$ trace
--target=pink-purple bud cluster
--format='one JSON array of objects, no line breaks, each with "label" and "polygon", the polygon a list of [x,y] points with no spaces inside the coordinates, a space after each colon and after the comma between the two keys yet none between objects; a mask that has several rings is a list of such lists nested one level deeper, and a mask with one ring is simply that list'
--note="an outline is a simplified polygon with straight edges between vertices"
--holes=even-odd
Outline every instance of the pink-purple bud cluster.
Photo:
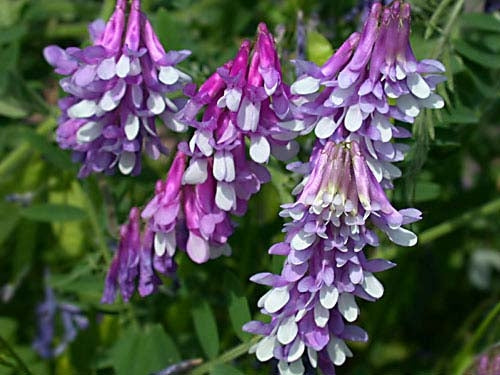
[{"label": "pink-purple bud cluster", "polygon": [[355,32],[322,67],[304,61],[296,64],[303,73],[291,87],[291,93],[300,96],[292,101],[303,118],[279,123],[286,129],[304,134],[314,131],[318,138],[308,163],[291,163],[290,169],[305,176],[294,192],[298,197],[295,203],[284,205],[281,215],[292,219],[284,226],[285,240],[271,247],[268,253],[287,256],[281,274],[262,273],[253,276],[251,281],[272,287],[257,303],[263,313],[271,317],[270,323],[250,322],[243,329],[264,336],[253,349],[261,362],[276,357],[280,374],[304,375],[305,362],[327,374],[335,374],[335,367],[343,364],[352,354],[345,341],[368,341],[367,333],[353,324],[360,313],[356,297],[372,302],[382,297],[385,288],[373,274],[395,266],[391,262],[381,259],[368,260],[363,250],[368,246],[375,247],[380,244],[376,231],[386,234],[391,241],[402,246],[414,246],[417,241],[416,235],[402,226],[420,220],[421,212],[415,209],[398,210],[393,207],[383,189],[393,188],[392,181],[402,174],[392,163],[403,160],[407,146],[395,143],[392,139],[412,136],[406,129],[395,125],[394,119],[411,123],[423,108],[441,108],[444,101],[434,92],[436,85],[444,80],[442,63],[432,60],[416,61],[409,42],[410,24],[410,6],[395,0],[390,6],[384,7],[379,3],[374,4],[361,34]]},{"label": "pink-purple bud cluster", "polygon": [[[174,257],[177,248],[185,251],[195,263],[204,263],[210,259],[232,253],[227,241],[235,229],[230,215],[242,215],[246,212],[249,198],[259,191],[262,185],[270,180],[270,174],[265,166],[271,154],[281,159],[289,159],[298,149],[293,140],[295,133],[279,127],[278,122],[293,119],[289,101],[290,93],[289,87],[282,82],[281,69],[273,39],[264,24],[259,24],[257,42],[252,50],[250,41],[244,41],[234,60],[228,62],[214,74],[194,93],[192,86],[185,89],[192,97],[175,118],[176,123],[190,126],[196,129],[189,143],[183,142],[178,145],[178,151],[165,181],[157,182],[154,196],[141,213],[135,207],[130,214],[130,222],[123,227],[118,251],[108,274],[103,301],[109,303],[114,301],[118,287],[124,299],[128,300],[134,292],[137,279],[141,296],[152,294],[159,282],[156,273],[168,275],[175,267]],[[141,227],[139,215],[146,222],[143,236],[140,235]],[[249,159],[247,155],[246,139],[249,143]]]},{"label": "pink-purple bud cluster", "polygon": [[[222,210],[240,215],[245,212],[248,199],[260,189],[260,185],[269,180],[269,174],[261,164],[266,164],[271,154],[282,160],[289,160],[298,150],[297,144],[293,141],[294,133],[279,126],[280,121],[293,119],[289,101],[290,95],[289,87],[282,81],[281,69],[273,38],[263,23],[258,26],[258,36],[252,53],[250,41],[244,40],[235,58],[222,66],[201,86],[197,93],[193,95],[179,115],[179,121],[184,122],[196,129],[185,152],[191,154],[191,161],[185,176],[185,184],[199,184],[211,178],[215,179],[215,205]],[[249,159],[246,158],[245,139],[249,141]],[[201,121],[196,117],[204,109]]]},{"label": "pink-purple bud cluster", "polygon": [[140,0],[132,1],[127,21],[128,0],[118,0],[115,10],[108,22],[96,21],[89,28],[92,45],[82,49],[74,47],[63,49],[57,46],[45,47],[44,54],[46,60],[54,67],[56,72],[65,76],[60,82],[61,87],[68,95],[59,102],[62,113],[57,131],[57,140],[62,148],[74,150],[73,159],[82,164],[79,176],[84,177],[97,172],[112,173],[118,168],[121,173],[136,175],[140,173],[142,149],[152,158],[156,159],[167,150],[161,142],[155,120],[157,116],[161,117],[166,126],[176,131],[186,130],[172,118],[183,105],[185,100],[166,97],[182,90],[186,82],[190,81],[189,76],[177,69],[175,65],[186,58],[191,52],[185,50],[165,52],[145,14],[140,11]]}]

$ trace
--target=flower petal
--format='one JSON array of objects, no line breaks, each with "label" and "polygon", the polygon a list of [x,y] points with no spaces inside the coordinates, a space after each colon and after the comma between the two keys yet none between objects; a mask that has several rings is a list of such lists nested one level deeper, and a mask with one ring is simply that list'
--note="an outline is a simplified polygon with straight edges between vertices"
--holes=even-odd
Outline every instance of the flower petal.
[{"label": "flower petal", "polygon": [[271,149],[270,148],[270,144],[264,136],[252,136],[251,139],[251,143],[249,152],[251,157],[255,162],[260,163],[264,163],[268,161],[270,154]]},{"label": "flower petal", "polygon": [[306,95],[314,93],[318,91],[320,86],[320,79],[308,76],[303,77],[299,79],[291,85],[291,93],[299,95]]}]

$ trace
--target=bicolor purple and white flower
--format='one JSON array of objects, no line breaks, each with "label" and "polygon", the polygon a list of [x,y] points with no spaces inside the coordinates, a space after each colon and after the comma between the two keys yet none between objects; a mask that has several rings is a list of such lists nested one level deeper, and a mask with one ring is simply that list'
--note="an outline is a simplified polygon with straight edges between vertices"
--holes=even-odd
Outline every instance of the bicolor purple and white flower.
[{"label": "bicolor purple and white flower", "polygon": [[258,302],[261,312],[272,317],[270,323],[250,322],[243,328],[247,331],[266,336],[254,347],[258,360],[265,361],[274,358],[279,360],[280,374],[304,374],[304,357],[314,367],[320,368],[325,374],[335,374],[334,366],[340,366],[352,353],[344,341],[367,341],[368,335],[360,328],[351,324],[358,318],[359,310],[355,297],[370,301],[374,301],[382,296],[384,288],[373,274],[395,266],[390,262],[382,259],[368,260],[363,251],[366,246],[378,246],[379,239],[373,229],[375,227],[386,233],[393,242],[405,246],[414,246],[417,240],[416,235],[401,226],[420,219],[420,212],[414,209],[396,210],[390,203],[383,189],[368,166],[365,150],[361,148],[357,140],[349,140],[337,143],[329,141],[323,146],[319,140],[312,156],[303,182],[297,193],[298,197],[295,203],[284,205],[281,215],[293,219],[285,227],[286,237],[284,242],[276,244],[269,250],[270,254],[287,256],[282,273],[278,275],[267,273],[256,274],[251,281],[273,287]]},{"label": "bicolor purple and white flower", "polygon": [[291,87],[291,92],[301,96],[298,102],[299,108],[306,118],[302,120],[281,123],[285,128],[308,133],[314,129],[316,136],[321,139],[329,139],[333,134],[342,137],[354,132],[364,137],[368,143],[378,142],[385,143],[394,138],[410,137],[409,132],[393,124],[393,119],[409,123],[413,122],[423,108],[441,108],[445,105],[443,99],[435,93],[436,86],[445,80],[443,73],[445,69],[441,63],[435,60],[416,60],[409,41],[410,29],[410,4],[395,1],[385,9],[379,2],[373,5],[361,33],[354,33],[348,39],[322,67],[306,62],[297,62],[297,67],[301,75]]},{"label": "bicolor purple and white flower", "polygon": [[113,14],[107,24],[95,22],[90,25],[89,30],[93,44],[83,49],[72,47],[65,49],[55,46],[45,47],[44,54],[46,60],[54,67],[56,72],[65,76],[60,82],[61,87],[68,95],[59,102],[62,111],[57,132],[57,140],[62,148],[74,150],[74,160],[82,163],[79,176],[84,177],[97,172],[113,173],[117,169],[124,174],[139,174],[141,167],[141,154],[143,149],[154,160],[167,151],[161,142],[155,120],[157,116],[161,117],[166,126],[176,131],[182,131],[186,128],[173,117],[186,102],[181,98],[171,99],[167,96],[181,91],[190,78],[175,66],[189,55],[190,51],[165,51],[145,14],[140,11],[140,0],[133,0],[127,20],[127,0],[118,0]]},{"label": "bicolor purple and white flower", "polygon": [[[215,258],[223,254],[230,255],[230,251],[227,241],[234,229],[228,213],[216,206],[214,201],[216,180],[210,175],[204,181],[193,185],[184,183],[187,157],[182,151],[178,151],[165,182],[158,182],[155,196],[146,206],[142,213],[142,217],[146,220],[155,234],[154,245],[155,253],[160,256],[167,253],[170,258],[174,256],[177,247],[186,251],[189,257],[196,263],[204,263],[211,258]],[[210,165],[214,162],[211,157],[206,161]]]},{"label": "bicolor purple and white flower", "polygon": [[[222,255],[230,255],[231,251],[227,241],[234,230],[234,226],[230,219],[228,212],[222,210],[215,205],[215,179],[209,175],[204,182],[194,185],[184,184],[183,181],[188,157],[182,151],[178,151],[173,161],[165,181],[157,181],[155,195],[142,212],[134,206],[129,215],[129,222],[121,228],[121,235],[118,248],[107,275],[102,303],[114,303],[119,289],[124,301],[129,301],[136,289],[142,297],[153,294],[161,283],[158,274],[170,276],[176,271],[175,255],[178,249],[185,251],[194,262],[202,263]],[[141,217],[145,222],[143,234],[141,236]],[[213,159],[209,158],[208,163],[213,163]]]},{"label": "bicolor purple and white flower", "polygon": [[285,225],[286,240],[271,247],[269,253],[287,256],[281,275],[263,273],[252,276],[252,281],[272,287],[257,303],[263,313],[271,317],[270,323],[250,322],[244,327],[246,331],[265,336],[253,349],[259,360],[279,359],[279,370],[282,375],[303,374],[305,370],[304,361],[326,374],[335,374],[335,368],[353,355],[345,341],[367,341],[368,335],[360,328],[352,324],[360,313],[355,297],[370,301],[380,299],[385,289],[373,274],[394,267],[393,263],[380,259],[368,260],[363,252],[366,246],[376,247],[380,244],[375,229],[386,234],[391,241],[402,246],[414,246],[417,241],[416,235],[402,226],[420,220],[421,212],[415,209],[395,210],[383,189],[393,188],[392,181],[402,174],[392,163],[403,160],[408,147],[392,140],[412,136],[405,128],[396,126],[394,120],[412,123],[422,108],[441,108],[444,101],[434,92],[437,84],[444,80],[442,63],[432,60],[416,61],[409,43],[410,19],[410,5],[395,1],[385,8],[379,3],[374,4],[361,33],[354,33],[321,68],[308,62],[297,62],[298,71],[303,73],[291,88],[294,103],[303,116],[279,123],[285,129],[306,134],[314,130],[317,140],[308,163],[292,163],[288,168],[305,176],[293,192],[299,195],[295,203],[284,205],[281,215],[292,220]]},{"label": "bicolor purple and white flower", "polygon": [[[246,210],[247,202],[251,195],[259,191],[261,184],[269,181],[269,174],[263,164],[267,163],[271,154],[282,160],[286,160],[294,156],[299,148],[293,139],[297,134],[278,126],[278,122],[294,118],[289,102],[290,94],[289,88],[282,80],[281,68],[272,36],[262,22],[258,28],[258,36],[252,53],[250,41],[244,40],[235,58],[218,69],[192,96],[179,116],[179,121],[194,127],[195,131],[185,152],[190,154],[191,160],[184,177],[184,183],[191,185],[203,183],[209,178],[214,178],[216,182],[215,193],[215,205],[222,210],[241,216]],[[249,140],[249,149],[250,161],[246,158],[245,138]],[[197,120],[199,112],[203,111],[201,122]]]}]

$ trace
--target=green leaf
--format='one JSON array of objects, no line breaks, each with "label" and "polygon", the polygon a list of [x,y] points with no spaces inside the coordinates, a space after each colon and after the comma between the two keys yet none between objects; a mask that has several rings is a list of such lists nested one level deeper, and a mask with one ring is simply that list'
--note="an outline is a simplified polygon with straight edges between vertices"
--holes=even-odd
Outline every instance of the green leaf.
[{"label": "green leaf", "polygon": [[462,106],[458,106],[453,108],[449,108],[443,115],[443,123],[465,124],[478,123],[479,119],[478,115],[472,109]]},{"label": "green leaf", "polygon": [[220,364],[216,366],[215,366],[211,372],[209,373],[212,375],[244,375],[243,373],[234,367],[230,366],[226,364]]},{"label": "green leaf", "polygon": [[439,184],[433,182],[427,181],[417,181],[415,188],[415,194],[414,198],[415,202],[420,202],[433,200],[439,197],[441,192],[441,188]]},{"label": "green leaf", "polygon": [[251,320],[251,315],[247,298],[244,296],[239,296],[232,290],[229,295],[229,308],[228,306],[230,320],[233,328],[236,334],[242,341],[246,341],[250,339],[251,335],[249,333],[242,331],[242,326]]},{"label": "green leaf", "polygon": [[213,359],[216,357],[219,352],[219,337],[215,317],[209,305],[205,301],[194,308],[192,312],[195,328],[198,338],[203,350],[208,358]]},{"label": "green leaf", "polygon": [[16,206],[11,204],[0,203],[0,245],[8,238],[12,231],[16,226],[20,218],[18,210]]},{"label": "green leaf", "polygon": [[307,50],[306,52],[308,59],[318,65],[324,64],[333,53],[333,49],[329,41],[321,34],[315,31],[307,33]]},{"label": "green leaf", "polygon": [[500,96],[500,91],[498,87],[498,85],[493,85],[489,84],[482,79],[478,77],[476,73],[469,69],[465,70],[471,78],[481,94],[487,98],[494,99]]},{"label": "green leaf", "polygon": [[468,28],[473,28],[485,31],[495,32],[500,33],[500,20],[492,14],[480,13],[464,13],[460,18],[461,23],[463,27]]},{"label": "green leaf", "polygon": [[5,339],[9,340],[13,338],[18,326],[18,322],[14,319],[8,317],[0,316],[0,331]]},{"label": "green leaf", "polygon": [[8,27],[16,24],[16,23],[20,17],[22,9],[28,0],[0,0],[0,9],[2,10],[0,13],[0,27]]},{"label": "green leaf", "polygon": [[463,56],[472,61],[485,67],[495,69],[500,69],[500,56],[497,54],[493,54],[484,52],[484,50],[474,46],[462,40],[455,40],[454,45],[455,50],[459,52]]},{"label": "green leaf", "polygon": [[51,142],[45,137],[36,133],[30,129],[24,129],[21,138],[27,141],[36,149],[52,164],[59,169],[68,170],[74,169],[75,165],[71,161],[69,154],[61,149]]},{"label": "green leaf", "polygon": [[436,39],[425,40],[419,33],[412,33],[410,41],[411,41],[411,45],[416,57],[420,59],[426,58],[431,55],[432,47],[437,43]]},{"label": "green leaf", "polygon": [[28,115],[28,111],[26,110],[21,102],[12,97],[5,97],[0,100],[0,115],[11,118],[17,119],[26,117]]},{"label": "green leaf", "polygon": [[2,64],[0,92],[5,94],[8,84],[10,89],[8,97],[2,99],[10,103],[17,103],[19,100],[19,90],[20,82],[17,81],[13,73],[18,67],[20,52],[20,42],[15,42],[8,44],[0,49],[0,57]]},{"label": "green leaf", "polygon": [[37,231],[39,226],[38,223],[25,220],[22,220],[16,231],[15,250],[10,258],[10,268],[14,275],[19,275],[25,272],[26,267],[30,267],[33,263],[36,251],[37,235],[40,235]]},{"label": "green leaf", "polygon": [[282,170],[282,168],[272,161],[268,165],[269,172],[271,173],[271,183],[277,190],[280,202],[292,202],[293,198],[291,194],[294,184],[290,183],[291,179],[290,173]]},{"label": "green leaf", "polygon": [[497,53],[500,52],[500,34],[491,34],[489,35],[485,35],[482,37],[483,43],[488,49],[492,51]]},{"label": "green leaf", "polygon": [[[103,275],[98,275],[90,274],[88,275],[84,275],[66,284],[63,284],[58,287],[58,290],[63,292],[77,294],[79,297],[79,301],[83,303],[88,302],[88,303],[99,304],[100,299],[101,301],[103,286]],[[54,282],[60,281],[56,278]]]},{"label": "green leaf", "polygon": [[185,43],[183,43],[185,40],[184,33],[180,33],[176,31],[185,27],[180,21],[179,17],[176,17],[175,13],[168,11],[161,7],[157,12],[154,19],[155,29],[161,42],[165,45],[169,46],[169,49],[180,49],[185,48]]},{"label": "green leaf", "polygon": [[150,369],[146,371],[157,371],[162,369],[171,364],[181,361],[181,357],[171,337],[165,333],[163,327],[158,323],[146,328],[144,335],[141,340],[141,352],[150,353],[149,358],[145,358],[145,362],[141,368]]},{"label": "green leaf", "polygon": [[85,219],[87,215],[83,210],[77,207],[63,204],[37,204],[21,210],[21,215],[26,218],[31,220],[44,222],[65,221],[76,221]]},{"label": "green leaf", "polygon": [[241,282],[235,274],[229,271],[224,276],[224,284],[229,289],[228,294],[228,308],[230,321],[235,333],[243,342],[248,341],[252,336],[241,329],[243,325],[251,320],[251,315],[247,298],[245,297],[245,293]]},{"label": "green leaf", "polygon": [[23,37],[26,33],[26,27],[23,25],[16,25],[14,26],[0,29],[0,44],[5,44],[14,42],[18,40]]},{"label": "green leaf", "polygon": [[113,348],[111,354],[114,367],[117,375],[143,375],[158,371],[181,360],[177,349],[171,338],[165,332],[160,324],[147,326],[140,330],[138,328],[130,327],[123,333]]}]

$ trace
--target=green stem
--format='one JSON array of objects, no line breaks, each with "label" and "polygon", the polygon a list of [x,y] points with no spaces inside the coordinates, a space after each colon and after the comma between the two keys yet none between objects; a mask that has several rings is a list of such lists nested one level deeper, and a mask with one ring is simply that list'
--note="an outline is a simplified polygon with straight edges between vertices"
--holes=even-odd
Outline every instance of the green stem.
[{"label": "green stem", "polygon": [[253,338],[249,341],[241,344],[235,347],[224,353],[219,357],[204,364],[196,368],[190,372],[190,375],[201,375],[209,373],[216,366],[220,364],[226,363],[239,357],[247,353],[251,347],[257,343],[261,339],[258,336]]},{"label": "green stem", "polygon": [[431,36],[433,31],[437,28],[437,23],[442,14],[452,1],[453,0],[443,0],[436,9],[431,18],[429,21],[427,28],[425,32],[425,39],[427,39]]},{"label": "green stem", "polygon": [[463,374],[470,364],[472,358],[471,354],[473,349],[484,335],[488,328],[497,317],[500,313],[500,302],[498,302],[486,317],[481,323],[474,333],[472,337],[466,344],[460,352],[455,358],[455,363],[453,367],[454,369],[453,374]]},{"label": "green stem", "polygon": [[17,354],[6,340],[0,335],[0,345],[4,347],[10,356],[11,357],[16,361],[17,365],[17,369],[22,372],[22,374],[28,375],[32,375],[32,372],[31,372],[23,361]]},{"label": "green stem", "polygon": [[436,44],[435,48],[433,49],[431,58],[437,58],[443,53],[445,44],[447,43],[451,33],[454,25],[463,7],[465,0],[458,0],[452,10],[441,36]]},{"label": "green stem", "polygon": [[449,233],[455,230],[478,216],[484,216],[500,212],[500,198],[499,198],[487,203],[477,209],[463,214],[453,219],[446,221],[423,232],[419,236],[419,243],[422,245],[430,243],[436,239]]}]

